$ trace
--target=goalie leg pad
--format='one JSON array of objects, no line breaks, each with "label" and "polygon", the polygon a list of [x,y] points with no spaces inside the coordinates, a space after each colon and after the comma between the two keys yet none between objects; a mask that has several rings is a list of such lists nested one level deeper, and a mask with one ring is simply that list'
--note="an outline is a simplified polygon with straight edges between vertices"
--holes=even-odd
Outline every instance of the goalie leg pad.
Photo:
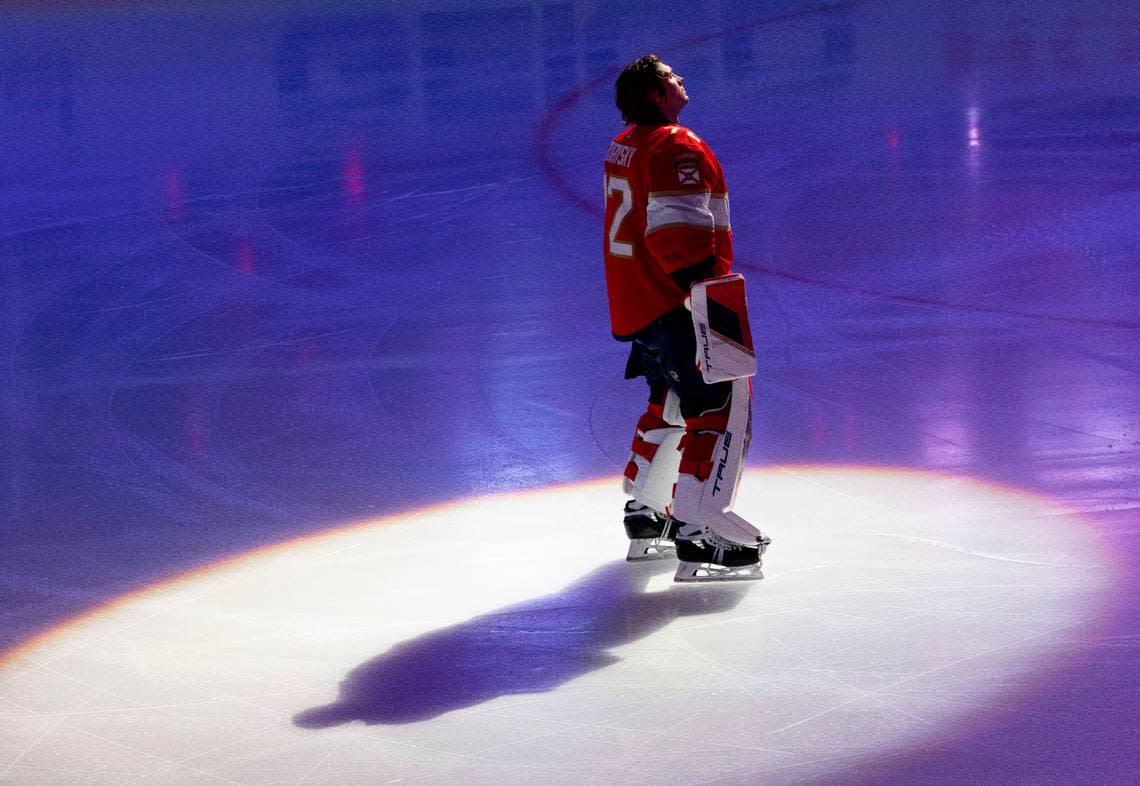
[{"label": "goalie leg pad", "polygon": [[748,378],[732,381],[731,397],[723,407],[686,418],[686,432],[681,441],[683,450],[673,507],[674,517],[689,523],[703,523],[732,508],[743,469],[745,452],[750,440],[750,408],[751,392]]},{"label": "goalie leg pad", "polygon": [[623,489],[639,503],[663,514],[672,503],[674,485],[682,456],[679,446],[685,431],[680,410],[680,400],[674,392],[663,385],[653,385],[647,409],[638,422],[623,480]]},{"label": "goalie leg pad", "polygon": [[676,581],[756,580],[763,577],[759,567],[761,558],[770,540],[755,527],[732,511],[750,437],[750,410],[751,386],[747,377],[732,381],[732,394],[725,406],[686,419],[687,430],[683,440],[684,450],[674,497],[673,512],[679,528],[676,534],[676,552],[680,562],[675,577]]}]

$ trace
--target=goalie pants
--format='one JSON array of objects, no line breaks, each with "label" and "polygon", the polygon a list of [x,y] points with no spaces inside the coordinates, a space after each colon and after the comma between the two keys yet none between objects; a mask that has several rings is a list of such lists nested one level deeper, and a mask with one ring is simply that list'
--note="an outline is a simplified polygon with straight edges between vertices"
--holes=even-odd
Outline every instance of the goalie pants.
[{"label": "goalie pants", "polygon": [[696,344],[690,312],[678,308],[653,322],[634,337],[625,375],[627,379],[644,376],[649,386],[649,398],[646,411],[638,420],[630,455],[624,474],[626,492],[642,503],[662,512],[671,505],[678,473],[689,475],[703,483],[711,474],[717,441],[727,428],[732,401],[732,382],[709,384],[704,381],[696,364]]}]

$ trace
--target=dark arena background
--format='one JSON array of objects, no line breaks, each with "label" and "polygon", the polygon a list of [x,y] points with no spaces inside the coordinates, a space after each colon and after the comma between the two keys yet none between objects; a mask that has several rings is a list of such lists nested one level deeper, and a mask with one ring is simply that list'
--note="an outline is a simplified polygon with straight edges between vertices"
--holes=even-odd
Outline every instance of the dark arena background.
[{"label": "dark arena background", "polygon": [[[0,784],[1138,784],[1140,777],[1140,9],[1132,0],[568,2],[44,2],[0,3]],[[736,509],[772,536],[761,582],[674,585],[671,563],[626,564],[619,481],[645,387],[622,379],[626,346],[611,340],[602,272],[602,158],[620,123],[611,95],[618,69],[650,51],[683,73],[691,100],[682,118],[718,152],[731,188],[737,271],[745,274],[759,356],[751,450]]]}]

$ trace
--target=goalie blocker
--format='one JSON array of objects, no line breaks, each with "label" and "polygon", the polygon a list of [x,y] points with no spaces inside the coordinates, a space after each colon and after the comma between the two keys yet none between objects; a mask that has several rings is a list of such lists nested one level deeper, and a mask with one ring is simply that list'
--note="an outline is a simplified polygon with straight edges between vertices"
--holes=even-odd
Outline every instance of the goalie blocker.
[{"label": "goalie blocker", "polygon": [[732,512],[751,434],[751,378],[756,372],[756,356],[748,319],[744,277],[736,274],[694,283],[690,295],[698,365],[705,383],[732,382],[732,392],[724,432],[694,433],[693,438],[716,436],[708,459],[689,466],[681,465],[671,512],[676,522],[676,549],[680,562],[675,577],[676,581],[709,581],[762,578],[759,561],[770,540],[743,518]]}]

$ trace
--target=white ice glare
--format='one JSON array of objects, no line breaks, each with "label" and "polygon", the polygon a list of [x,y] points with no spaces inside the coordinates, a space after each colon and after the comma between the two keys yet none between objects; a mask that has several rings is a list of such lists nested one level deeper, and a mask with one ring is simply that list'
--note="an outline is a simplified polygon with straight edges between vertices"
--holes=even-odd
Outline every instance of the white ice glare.
[{"label": "white ice glare", "polygon": [[0,664],[0,781],[24,784],[143,783],[626,783],[785,783],[830,779],[964,728],[977,728],[1054,673],[1104,611],[1111,574],[1086,524],[1045,501],[962,478],[870,469],[783,468],[748,472],[737,508],[773,537],[763,581],[722,586],[671,584],[672,563],[626,564],[617,480],[476,499],[282,545],[134,596],[44,637]]}]

